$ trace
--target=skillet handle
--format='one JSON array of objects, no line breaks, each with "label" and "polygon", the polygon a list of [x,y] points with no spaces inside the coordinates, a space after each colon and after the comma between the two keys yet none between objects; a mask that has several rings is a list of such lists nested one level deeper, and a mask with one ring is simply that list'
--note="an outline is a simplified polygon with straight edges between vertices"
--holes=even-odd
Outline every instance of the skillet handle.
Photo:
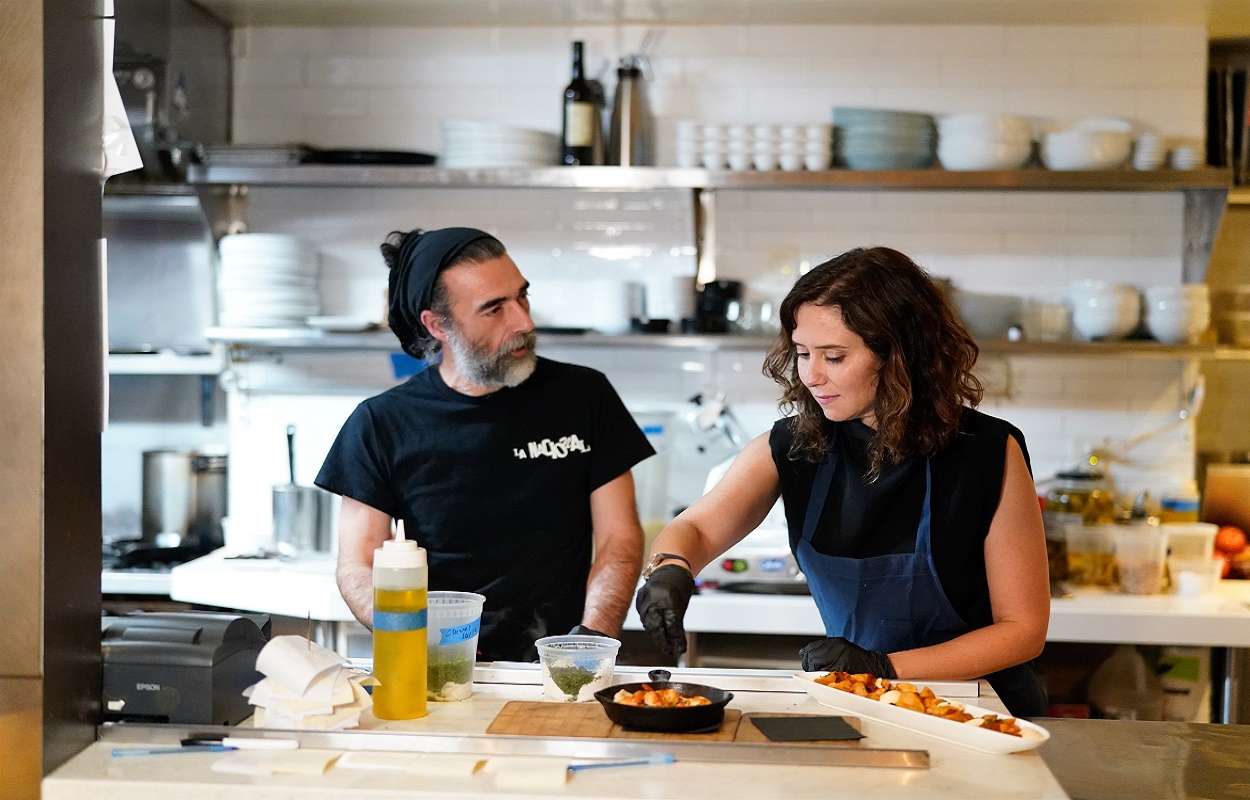
[{"label": "skillet handle", "polygon": [[669,682],[672,676],[670,670],[661,669],[653,669],[648,672],[649,679],[653,682]]}]

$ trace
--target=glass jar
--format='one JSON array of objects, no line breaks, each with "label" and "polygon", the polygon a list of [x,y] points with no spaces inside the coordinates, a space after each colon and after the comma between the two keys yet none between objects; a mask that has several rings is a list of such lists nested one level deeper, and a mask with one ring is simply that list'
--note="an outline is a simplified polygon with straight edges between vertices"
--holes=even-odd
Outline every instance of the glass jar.
[{"label": "glass jar", "polygon": [[1065,530],[1071,525],[1098,525],[1114,523],[1115,515],[1113,497],[1107,482],[1100,473],[1092,471],[1071,471],[1059,473],[1043,498],[1043,519],[1046,533],[1049,574],[1052,583],[1069,578],[1069,557]]}]

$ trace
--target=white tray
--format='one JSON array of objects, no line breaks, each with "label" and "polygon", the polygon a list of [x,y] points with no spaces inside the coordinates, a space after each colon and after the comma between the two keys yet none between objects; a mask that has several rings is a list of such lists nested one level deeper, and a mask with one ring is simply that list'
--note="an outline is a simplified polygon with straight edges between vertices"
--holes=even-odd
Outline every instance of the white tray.
[{"label": "white tray", "polygon": [[[828,673],[822,672],[799,672],[793,676],[815,700],[828,707],[978,751],[993,754],[1004,754],[1035,749],[1050,737],[1047,730],[1026,720],[1017,719],[1017,723],[1022,729],[1035,731],[1040,738],[1019,737],[941,718],[870,699],[815,682],[815,678]],[[964,709],[975,718],[997,712],[965,704]]]}]

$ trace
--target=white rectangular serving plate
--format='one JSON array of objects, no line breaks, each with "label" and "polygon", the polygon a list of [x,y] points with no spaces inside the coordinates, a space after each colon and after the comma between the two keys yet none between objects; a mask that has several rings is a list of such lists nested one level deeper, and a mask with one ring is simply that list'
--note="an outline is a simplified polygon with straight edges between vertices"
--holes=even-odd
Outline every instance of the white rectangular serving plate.
[{"label": "white rectangular serving plate", "polygon": [[[823,672],[797,672],[792,676],[801,683],[810,696],[822,705],[970,749],[991,754],[1004,754],[1036,749],[1050,737],[1047,730],[1026,720],[1017,719],[1017,724],[1024,730],[1034,731],[1040,738],[1020,737],[953,721],[884,703],[815,682],[815,678],[828,674]],[[971,705],[964,704],[964,709],[975,717],[998,713]]]}]

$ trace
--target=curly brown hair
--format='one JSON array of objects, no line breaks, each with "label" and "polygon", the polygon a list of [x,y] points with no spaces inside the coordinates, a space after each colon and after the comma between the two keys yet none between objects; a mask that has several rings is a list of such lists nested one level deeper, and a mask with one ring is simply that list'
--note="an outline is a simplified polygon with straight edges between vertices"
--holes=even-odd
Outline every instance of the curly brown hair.
[{"label": "curly brown hair", "polygon": [[795,412],[795,434],[789,455],[794,460],[820,461],[828,447],[826,421],[821,408],[799,377],[793,335],[798,307],[808,304],[839,309],[846,328],[860,337],[881,362],[872,410],[878,426],[868,446],[869,480],[875,480],[883,466],[896,464],[915,454],[931,456],[955,436],[965,406],[976,406],[983,397],[983,387],[972,371],[980,351],[939,288],[927,274],[903,253],[886,247],[855,248],[819,265],[798,279],[780,306],[781,332],[764,360],[763,372],[782,387],[781,407],[784,413]]}]

